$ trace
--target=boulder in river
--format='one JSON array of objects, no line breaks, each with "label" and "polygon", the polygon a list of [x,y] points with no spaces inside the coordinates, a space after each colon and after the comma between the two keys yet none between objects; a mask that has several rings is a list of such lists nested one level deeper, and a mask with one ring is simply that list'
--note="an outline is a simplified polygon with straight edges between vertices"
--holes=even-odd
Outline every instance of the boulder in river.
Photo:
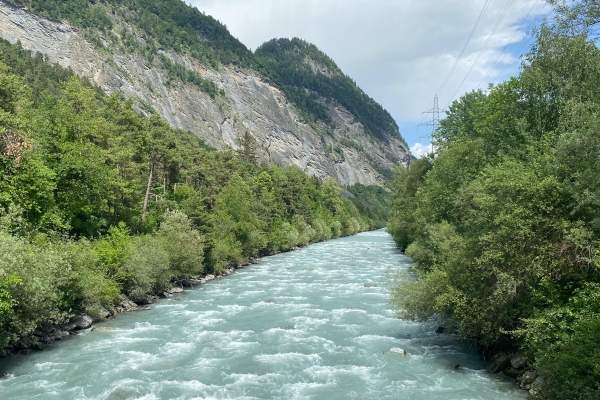
[{"label": "boulder in river", "polygon": [[171,288],[167,291],[171,294],[182,293],[184,292],[184,289],[181,287],[176,286]]},{"label": "boulder in river", "polygon": [[445,328],[441,326],[440,326],[436,329],[435,333],[439,334],[443,334],[445,332]]},{"label": "boulder in river", "polygon": [[407,354],[406,350],[399,348],[391,348],[389,352],[395,354],[396,354],[404,356],[408,355],[408,352]]},{"label": "boulder in river", "polygon": [[508,355],[504,353],[499,353],[493,357],[491,362],[486,368],[488,372],[493,373],[497,373],[501,372],[510,366],[510,359]]}]

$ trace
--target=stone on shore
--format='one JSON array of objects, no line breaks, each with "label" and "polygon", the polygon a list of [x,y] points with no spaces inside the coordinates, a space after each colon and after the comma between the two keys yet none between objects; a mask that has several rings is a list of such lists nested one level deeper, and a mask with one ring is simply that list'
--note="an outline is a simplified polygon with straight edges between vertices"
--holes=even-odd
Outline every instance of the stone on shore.
[{"label": "stone on shore", "polygon": [[528,390],[530,389],[532,384],[537,378],[537,374],[533,371],[526,371],[525,373],[518,378],[517,379],[519,383],[521,388]]},{"label": "stone on shore", "polygon": [[124,300],[116,306],[117,312],[123,313],[121,312],[127,312],[134,311],[138,309],[138,305],[132,301],[128,299],[125,300]]},{"label": "stone on shore", "polygon": [[514,354],[511,359],[511,366],[515,369],[519,369],[523,368],[527,365],[526,358],[525,354],[519,352],[515,354]]}]

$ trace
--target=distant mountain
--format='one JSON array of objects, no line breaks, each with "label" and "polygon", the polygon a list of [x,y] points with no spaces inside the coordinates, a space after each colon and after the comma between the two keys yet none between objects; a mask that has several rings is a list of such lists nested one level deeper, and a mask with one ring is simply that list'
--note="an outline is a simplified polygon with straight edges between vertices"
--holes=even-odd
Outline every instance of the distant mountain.
[{"label": "distant mountain", "polygon": [[408,166],[411,156],[394,120],[378,103],[362,91],[329,57],[312,45],[299,39],[280,39],[269,41],[258,48],[254,54],[229,33],[224,24],[179,0],[15,0],[11,3],[0,0],[0,37],[13,42],[20,41],[24,48],[44,53],[48,59],[91,79],[107,93],[115,93],[134,99],[136,109],[143,114],[158,113],[175,128],[188,130],[215,148],[238,148],[240,138],[248,131],[258,141],[260,158],[268,162],[298,166],[308,173],[323,178],[331,176],[343,183],[376,184],[388,179],[396,165]]}]

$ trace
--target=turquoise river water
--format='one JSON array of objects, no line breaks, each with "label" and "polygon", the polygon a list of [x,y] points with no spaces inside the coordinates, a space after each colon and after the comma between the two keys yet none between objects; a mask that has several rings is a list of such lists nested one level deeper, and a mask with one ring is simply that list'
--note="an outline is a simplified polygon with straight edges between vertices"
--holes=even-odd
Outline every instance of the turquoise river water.
[{"label": "turquoise river water", "polygon": [[[0,370],[10,374],[0,381],[0,399],[303,399],[445,399],[524,399],[524,394],[515,385],[487,374],[474,348],[462,344],[454,336],[434,334],[435,325],[412,323],[396,319],[388,307],[387,295],[381,284],[388,268],[408,268],[410,260],[397,251],[390,236],[381,230],[312,245],[297,251],[264,258],[262,263],[241,270],[226,279],[215,281],[153,305],[151,310],[126,314],[104,323],[95,325],[96,329],[54,344],[47,350],[20,357],[0,359]],[[407,350],[406,357],[387,352],[394,346]],[[457,362],[463,366],[458,371],[452,368]]]}]

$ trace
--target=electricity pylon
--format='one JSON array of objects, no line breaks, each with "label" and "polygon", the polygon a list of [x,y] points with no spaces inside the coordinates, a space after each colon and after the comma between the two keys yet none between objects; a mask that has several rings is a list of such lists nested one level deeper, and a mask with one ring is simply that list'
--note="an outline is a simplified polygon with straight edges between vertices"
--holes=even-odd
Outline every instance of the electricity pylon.
[{"label": "electricity pylon", "polygon": [[434,98],[434,104],[433,108],[427,111],[423,112],[423,114],[432,114],[431,120],[424,122],[417,126],[428,126],[432,127],[431,133],[427,135],[420,137],[422,138],[426,138],[430,139],[432,149],[431,152],[434,153],[433,138],[433,134],[440,124],[440,115],[443,111],[439,108],[438,95],[436,94]]}]

